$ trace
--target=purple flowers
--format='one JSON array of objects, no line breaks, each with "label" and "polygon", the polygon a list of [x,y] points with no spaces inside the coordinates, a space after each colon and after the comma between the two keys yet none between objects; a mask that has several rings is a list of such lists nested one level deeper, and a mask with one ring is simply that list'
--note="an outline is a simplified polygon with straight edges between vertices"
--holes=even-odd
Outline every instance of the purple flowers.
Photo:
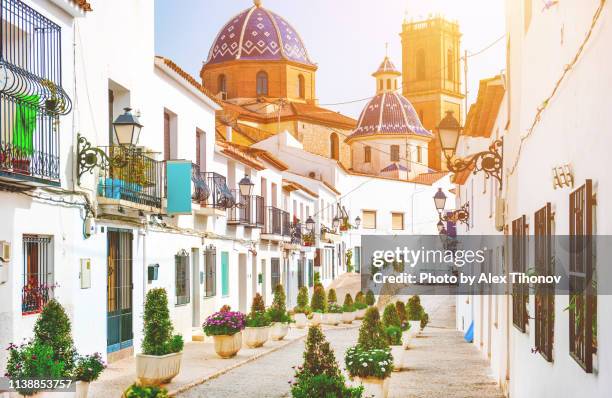
[{"label": "purple flowers", "polygon": [[213,314],[207,318],[203,325],[204,333],[209,336],[214,335],[233,335],[239,332],[245,328],[245,315],[240,312],[225,311],[221,311]]}]

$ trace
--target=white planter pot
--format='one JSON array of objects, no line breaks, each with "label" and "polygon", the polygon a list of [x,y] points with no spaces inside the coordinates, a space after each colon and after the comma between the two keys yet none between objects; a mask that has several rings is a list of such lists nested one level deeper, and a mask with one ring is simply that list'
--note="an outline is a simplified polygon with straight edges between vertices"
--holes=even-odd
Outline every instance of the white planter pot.
[{"label": "white planter pot", "polygon": [[337,325],[341,322],[342,318],[342,313],[325,313],[324,316],[324,321],[323,323],[330,325]]},{"label": "white planter pot", "polygon": [[244,343],[250,348],[257,348],[262,346],[268,340],[269,336],[270,329],[269,325],[264,327],[246,327],[243,332],[244,334]]},{"label": "white planter pot", "polygon": [[347,324],[351,324],[355,319],[356,312],[354,311],[352,312],[343,312],[341,318],[343,323]]},{"label": "white planter pot", "polygon": [[382,398],[387,398],[388,394],[390,378],[381,379],[372,377],[363,378],[357,377],[356,378],[358,385],[363,385],[364,389],[363,396],[365,397]]},{"label": "white planter pot", "polygon": [[315,312],[312,314],[312,318],[310,320],[310,324],[313,326],[317,326],[323,323],[323,318],[324,314],[322,313]]},{"label": "white planter pot", "polygon": [[307,326],[308,320],[305,314],[301,313],[296,313],[293,317],[293,318],[295,321],[295,326],[300,329],[301,329]]},{"label": "white planter pot", "polygon": [[33,395],[27,396],[27,397],[17,393],[6,393],[9,394],[15,394],[13,395],[9,395],[7,396],[13,397],[17,397],[22,398],[20,397],[29,398],[74,398],[75,396],[75,392],[38,392]]},{"label": "white planter pot", "polygon": [[405,349],[403,345],[397,345],[395,346],[391,346],[391,353],[393,357],[393,371],[401,371],[403,368],[403,361],[404,357]]},{"label": "white planter pot", "polygon": [[87,398],[90,382],[81,381],[77,381],[76,384],[76,389],[75,398]]},{"label": "white planter pot", "polygon": [[411,320],[410,322],[409,320],[410,325],[410,329],[409,330],[411,334],[413,337],[417,336],[420,332],[420,321]]},{"label": "white planter pot", "polygon": [[361,309],[356,311],[356,319],[363,319],[365,316],[366,310],[368,309]]},{"label": "white planter pot", "polygon": [[409,348],[410,343],[412,335],[410,330],[409,330],[402,332],[402,340],[405,351],[406,350]]},{"label": "white planter pot", "polygon": [[160,356],[140,354],[136,354],[136,372],[137,382],[142,385],[149,385],[156,386],[169,383],[179,372],[182,358],[182,352]]},{"label": "white planter pot", "polygon": [[215,352],[222,358],[232,358],[238,353],[241,348],[242,344],[242,334],[243,333],[239,332],[233,335],[217,335],[213,336],[214,342]]},{"label": "white planter pot", "polygon": [[276,322],[272,325],[270,333],[271,339],[276,341],[281,340],[286,336],[288,332],[289,324],[287,323]]}]

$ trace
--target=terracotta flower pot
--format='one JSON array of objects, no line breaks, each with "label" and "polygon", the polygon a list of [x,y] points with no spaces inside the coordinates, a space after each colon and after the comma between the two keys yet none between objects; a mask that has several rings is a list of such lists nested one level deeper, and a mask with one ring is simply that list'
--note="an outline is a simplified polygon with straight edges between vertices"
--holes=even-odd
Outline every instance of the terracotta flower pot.
[{"label": "terracotta flower pot", "polygon": [[310,324],[313,326],[317,326],[323,323],[323,318],[324,314],[322,313],[315,312],[312,314],[312,318],[310,320]]},{"label": "terracotta flower pot", "polygon": [[76,389],[75,398],[87,398],[88,396],[88,392],[90,384],[90,382],[81,381],[77,381],[76,384]]},{"label": "terracotta flower pot", "polygon": [[136,372],[137,382],[142,385],[149,385],[156,386],[169,383],[179,372],[182,358],[182,352],[176,353],[159,356],[140,354],[136,354]]},{"label": "terracotta flower pot", "polygon": [[359,385],[363,385],[364,389],[363,396],[365,397],[382,398],[387,398],[388,394],[390,378],[383,379],[372,377],[356,377],[355,379]]},{"label": "terracotta flower pot", "polygon": [[403,345],[392,345],[394,346],[390,346],[392,355],[393,357],[393,371],[401,371],[403,368],[403,361],[404,357],[405,349]]},{"label": "terracotta flower pot", "polygon": [[275,322],[272,326],[270,334],[271,335],[271,339],[277,341],[281,340],[286,336],[288,332],[289,324],[287,323]]},{"label": "terracotta flower pot", "polygon": [[294,314],[293,318],[295,321],[295,326],[300,329],[301,329],[307,326],[308,320],[305,314],[303,313],[297,313],[295,314]]},{"label": "terracotta flower pot", "polygon": [[268,340],[270,331],[269,325],[264,327],[246,327],[244,330],[244,341],[246,345],[250,348],[257,348],[263,346],[266,341]]},{"label": "terracotta flower pot", "polygon": [[357,311],[353,311],[351,312],[343,312],[342,315],[341,320],[342,318],[342,323],[349,324],[350,324],[355,320],[356,312]]},{"label": "terracotta flower pot", "polygon": [[221,358],[232,358],[238,353],[241,348],[242,344],[242,334],[243,333],[239,332],[233,335],[217,335],[213,336],[215,351]]}]

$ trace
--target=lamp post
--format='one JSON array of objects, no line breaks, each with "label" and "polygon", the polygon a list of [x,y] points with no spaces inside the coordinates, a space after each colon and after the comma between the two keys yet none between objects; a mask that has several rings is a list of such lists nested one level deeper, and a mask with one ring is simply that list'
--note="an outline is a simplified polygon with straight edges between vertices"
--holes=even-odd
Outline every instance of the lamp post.
[{"label": "lamp post", "polygon": [[305,223],[308,233],[313,233],[314,231],[315,226],[315,222],[312,217],[310,215]]},{"label": "lamp post", "polygon": [[444,193],[441,188],[439,188],[433,198],[436,209],[439,215],[438,231],[441,232],[440,224],[443,222],[461,222],[468,226],[469,214],[469,203],[465,203],[461,208],[451,212],[445,213],[444,211],[447,197]]},{"label": "lamp post", "polygon": [[465,159],[459,158],[455,158],[457,146],[461,130],[461,126],[454,116],[452,111],[447,111],[445,116],[438,125],[438,135],[442,151],[446,159],[448,170],[452,172],[457,173],[473,167],[474,173],[484,171],[487,178],[492,176],[499,181],[501,191],[502,183],[503,151],[503,141],[500,139],[493,142],[487,151],[483,151],[472,155]]},{"label": "lamp post", "polygon": [[118,116],[113,123],[113,127],[117,144],[124,146],[133,146],[137,144],[141,130],[143,126],[139,121],[137,117],[132,114],[130,106],[123,109],[125,110],[124,114]]}]

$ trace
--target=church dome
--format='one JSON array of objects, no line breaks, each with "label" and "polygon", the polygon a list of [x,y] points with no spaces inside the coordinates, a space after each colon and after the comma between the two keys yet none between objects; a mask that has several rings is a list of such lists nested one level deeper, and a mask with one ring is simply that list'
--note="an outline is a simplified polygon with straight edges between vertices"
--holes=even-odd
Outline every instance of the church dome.
[{"label": "church dome", "polygon": [[262,7],[260,0],[254,0],[255,5],[234,17],[223,27],[217,36],[209,52],[207,64],[211,65],[234,60],[253,60],[262,61],[287,60],[307,65],[314,66],[313,62],[309,59],[307,51],[298,33],[288,22],[278,15]]},{"label": "church dome", "polygon": [[413,135],[431,139],[434,135],[423,127],[415,110],[410,101],[400,94],[394,91],[386,91],[378,94],[366,105],[360,115],[357,127],[349,137],[351,139],[367,136],[386,134],[393,135],[403,134]]}]

